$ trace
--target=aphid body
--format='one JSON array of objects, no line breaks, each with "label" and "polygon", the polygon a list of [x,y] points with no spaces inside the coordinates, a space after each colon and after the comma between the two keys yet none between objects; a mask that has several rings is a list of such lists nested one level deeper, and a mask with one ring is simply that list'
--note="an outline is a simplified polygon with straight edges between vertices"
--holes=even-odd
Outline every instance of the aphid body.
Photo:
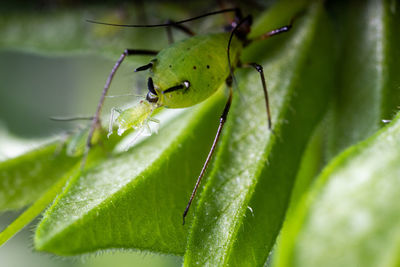
[{"label": "aphid body", "polygon": [[[111,115],[109,129],[109,133],[108,135],[112,134],[113,130],[113,124],[117,122],[118,128],[118,134],[121,135],[127,130],[131,128],[136,129],[140,129],[141,127],[145,127],[152,113],[158,106],[158,104],[145,101],[140,101],[137,105],[123,110],[113,108]],[[119,113],[118,117],[115,117],[115,113]]]},{"label": "aphid body", "polygon": [[[112,132],[112,126],[115,122],[118,126],[118,134],[120,135],[130,128],[137,129],[146,126],[150,117],[155,109],[163,106],[167,108],[183,108],[195,105],[205,100],[213,94],[223,85],[230,73],[230,67],[227,60],[226,51],[226,47],[231,33],[218,33],[216,34],[198,35],[172,44],[159,52],[149,65],[150,75],[148,84],[149,90],[146,100],[141,101],[137,105],[124,110],[113,109],[110,121],[109,130],[110,135]],[[243,48],[243,44],[235,36],[231,43],[230,55],[231,59],[231,66],[235,67],[239,60],[240,53]],[[119,117],[115,117],[115,112],[119,113]]]}]

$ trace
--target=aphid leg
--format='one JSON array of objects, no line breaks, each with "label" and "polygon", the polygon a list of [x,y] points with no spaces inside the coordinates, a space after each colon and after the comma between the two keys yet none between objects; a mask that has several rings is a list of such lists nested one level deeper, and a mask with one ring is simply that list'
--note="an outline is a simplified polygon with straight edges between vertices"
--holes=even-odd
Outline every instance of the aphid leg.
[{"label": "aphid leg", "polygon": [[268,119],[268,127],[271,131],[272,127],[272,123],[270,109],[268,94],[267,87],[263,70],[263,67],[260,65],[256,63],[246,63],[248,64],[243,64],[242,67],[252,67],[254,68],[259,72],[263,88],[266,106],[267,113]]},{"label": "aphid leg", "polygon": [[128,151],[130,147],[131,148],[134,145],[138,138],[143,134],[145,127],[139,127],[137,130],[137,132],[130,142],[125,146],[124,151]]},{"label": "aphid leg", "polygon": [[55,151],[54,152],[54,156],[58,156],[67,145],[68,137],[69,139],[70,134],[67,133],[69,132],[65,132],[61,134],[60,138],[60,142],[56,147]]},{"label": "aphid leg", "polygon": [[155,123],[158,123],[159,125],[160,122],[161,121],[155,118],[149,118],[149,121],[151,121]]},{"label": "aphid leg", "polygon": [[232,88],[231,79],[228,79],[231,81],[227,82],[230,90],[229,95],[229,96],[222,114],[220,118],[219,126],[215,137],[211,148],[204,164],[191,195],[189,201],[183,214],[183,226],[185,223],[185,218],[188,212],[192,202],[195,196],[201,181],[204,175],[215,149],[218,142],[224,125],[226,121],[229,110],[231,105],[232,99]]},{"label": "aphid leg", "polygon": [[152,135],[152,131],[148,122],[147,122],[143,125],[143,129],[147,131],[145,132],[144,130],[143,132],[143,136],[150,136]]},{"label": "aphid leg", "polygon": [[119,67],[126,57],[132,55],[154,55],[158,54],[158,51],[149,50],[131,49],[126,49],[121,55],[117,62],[115,64],[112,70],[107,79],[100,99],[94,116],[92,122],[91,126],[86,143],[85,151],[82,160],[81,164],[81,168],[83,169],[89,152],[90,151],[91,143],[94,132],[97,127],[100,127],[100,114],[102,106],[103,106],[104,100],[114,76]]},{"label": "aphid leg", "polygon": [[110,118],[109,123],[109,125],[107,137],[108,139],[109,137],[113,132],[113,126],[116,119],[117,118],[116,113],[121,114],[121,110],[117,108],[113,107],[111,110]]},{"label": "aphid leg", "polygon": [[190,36],[194,36],[195,34],[191,29],[186,26],[180,24],[176,24],[176,22],[172,20],[167,20],[165,23],[169,25],[166,27],[168,42],[170,44],[174,43],[174,41],[172,31],[172,27],[173,27],[189,35]]},{"label": "aphid leg", "polygon": [[137,68],[133,71],[136,72],[142,71],[152,68],[154,63],[152,62],[149,63],[143,66]]},{"label": "aphid leg", "polygon": [[287,32],[292,28],[292,23],[293,25],[294,18],[292,18],[289,24],[284,26],[270,31],[258,37],[251,40],[251,41],[262,40],[268,39],[268,38],[282,33]]},{"label": "aphid leg", "polygon": [[154,132],[157,134],[158,133],[160,121],[157,119],[153,118],[149,118],[149,121],[151,121],[155,123],[154,130]]}]

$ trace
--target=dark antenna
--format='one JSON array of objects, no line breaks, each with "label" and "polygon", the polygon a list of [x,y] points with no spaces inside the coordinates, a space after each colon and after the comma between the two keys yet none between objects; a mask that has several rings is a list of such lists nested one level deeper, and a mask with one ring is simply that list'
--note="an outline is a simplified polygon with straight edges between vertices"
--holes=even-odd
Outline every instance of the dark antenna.
[{"label": "dark antenna", "polygon": [[158,24],[145,25],[137,24],[117,24],[101,22],[96,21],[92,20],[86,20],[87,22],[97,24],[110,26],[125,27],[139,27],[143,28],[160,27],[164,27],[173,25],[177,25],[181,24],[195,20],[205,17],[218,14],[230,12],[236,12],[234,13],[240,12],[238,8],[228,8],[230,9],[225,9],[217,11],[207,13],[192,18],[186,19],[179,21],[173,21],[168,23]]},{"label": "dark antenna", "polygon": [[231,63],[230,54],[230,48],[232,40],[234,35],[238,29],[245,21],[250,20],[251,20],[251,16],[247,16],[239,22],[233,29],[231,32],[228,43],[227,52],[228,63],[230,71],[230,74],[232,78],[233,82],[237,88],[237,83],[234,75],[233,70]]}]

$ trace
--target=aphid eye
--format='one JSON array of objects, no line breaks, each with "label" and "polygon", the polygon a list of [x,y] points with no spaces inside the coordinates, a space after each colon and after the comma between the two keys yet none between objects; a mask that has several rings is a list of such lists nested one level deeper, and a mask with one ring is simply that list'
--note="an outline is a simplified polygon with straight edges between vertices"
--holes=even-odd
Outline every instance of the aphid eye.
[{"label": "aphid eye", "polygon": [[190,87],[190,82],[188,81],[184,81],[183,84],[184,85],[186,89]]}]

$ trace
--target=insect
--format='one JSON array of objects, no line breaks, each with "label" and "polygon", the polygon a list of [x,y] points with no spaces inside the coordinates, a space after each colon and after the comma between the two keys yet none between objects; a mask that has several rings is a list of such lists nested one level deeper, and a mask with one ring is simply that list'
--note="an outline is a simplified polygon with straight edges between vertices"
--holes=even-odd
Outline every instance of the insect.
[{"label": "insect", "polygon": [[[228,115],[232,100],[233,93],[232,86],[234,79],[234,69],[240,67],[251,67],[259,72],[265,100],[269,129],[272,128],[271,117],[266,82],[262,66],[254,62],[246,63],[240,60],[241,53],[246,46],[255,41],[268,38],[290,30],[292,26],[292,21],[287,25],[265,33],[258,37],[253,39],[248,38],[252,21],[251,15],[243,17],[239,8],[231,8],[208,13],[188,19],[179,21],[170,21],[164,24],[146,25],[128,25],[89,21],[93,23],[112,26],[127,27],[167,27],[168,37],[172,41],[171,27],[190,35],[187,39],[171,44],[160,51],[131,49],[126,49],[115,64],[106,82],[92,122],[86,144],[86,149],[83,164],[91,146],[93,134],[96,128],[100,126],[100,113],[107,93],[113,78],[119,67],[127,56],[138,55],[148,55],[153,57],[148,64],[137,68],[134,72],[150,70],[147,82],[148,92],[145,99],[136,106],[125,110],[119,110],[112,112],[111,127],[114,122],[118,125],[118,133],[122,134],[126,129],[133,128],[137,129],[146,126],[153,112],[160,107],[173,108],[183,108],[195,105],[210,97],[220,88],[222,84],[226,83],[229,89],[229,95],[219,121],[219,126],[211,148],[202,168],[183,214],[183,223],[198,189],[217,144]],[[195,35],[193,30],[182,24],[208,16],[233,12],[235,17],[226,28],[226,32],[213,34]],[[120,114],[115,118],[115,113]]]}]

